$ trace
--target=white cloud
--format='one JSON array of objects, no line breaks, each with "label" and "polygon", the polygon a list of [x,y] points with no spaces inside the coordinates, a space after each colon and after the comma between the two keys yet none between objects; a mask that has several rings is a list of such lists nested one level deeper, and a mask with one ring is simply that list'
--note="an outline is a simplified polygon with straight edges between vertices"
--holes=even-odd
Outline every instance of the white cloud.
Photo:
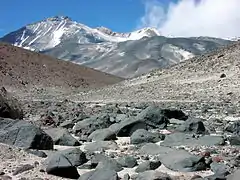
[{"label": "white cloud", "polygon": [[171,3],[164,9],[162,3],[161,5],[161,0],[145,0],[145,15],[141,19],[141,27],[145,27],[148,26],[157,28],[163,35],[179,36],[183,36],[187,37],[192,36],[207,36],[225,38],[240,37],[240,0],[180,0],[175,3]]}]

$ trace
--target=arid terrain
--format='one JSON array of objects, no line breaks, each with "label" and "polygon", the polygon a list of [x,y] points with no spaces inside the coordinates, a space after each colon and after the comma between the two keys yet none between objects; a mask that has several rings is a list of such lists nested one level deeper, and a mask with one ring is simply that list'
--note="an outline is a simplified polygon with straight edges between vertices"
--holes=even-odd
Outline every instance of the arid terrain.
[{"label": "arid terrain", "polygon": [[240,43],[236,42],[228,46],[205,55],[197,56],[179,64],[163,70],[156,70],[136,78],[126,80],[91,69],[58,60],[42,55],[5,44],[0,44],[0,55],[1,69],[0,74],[2,86],[0,102],[0,156],[1,160],[0,171],[0,179],[27,180],[67,179],[92,180],[217,180],[239,180],[240,174],[240,98]]}]

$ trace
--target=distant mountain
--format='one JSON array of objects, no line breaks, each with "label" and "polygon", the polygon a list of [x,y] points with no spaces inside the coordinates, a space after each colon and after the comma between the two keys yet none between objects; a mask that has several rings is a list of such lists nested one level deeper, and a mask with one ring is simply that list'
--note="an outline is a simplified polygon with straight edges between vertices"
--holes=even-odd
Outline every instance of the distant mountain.
[{"label": "distant mountain", "polygon": [[56,16],[26,26],[1,38],[0,41],[8,42],[16,46],[50,55],[60,59],[67,60],[90,67],[94,68],[101,71],[127,78],[134,77],[158,68],[165,68],[195,56],[208,52],[225,45],[229,44],[231,41],[221,39],[206,37],[178,38],[171,38],[160,36],[160,34],[155,28],[146,28],[128,33],[120,33],[114,32],[107,28],[103,27],[91,28],[85,25],[73,21],[68,17]]}]

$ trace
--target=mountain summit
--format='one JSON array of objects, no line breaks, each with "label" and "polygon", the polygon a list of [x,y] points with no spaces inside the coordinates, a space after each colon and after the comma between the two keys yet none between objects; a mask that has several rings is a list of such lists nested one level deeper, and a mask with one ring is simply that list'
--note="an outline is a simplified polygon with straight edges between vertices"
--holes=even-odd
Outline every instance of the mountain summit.
[{"label": "mountain summit", "polygon": [[74,21],[70,18],[66,16],[54,16],[32,24],[27,25],[1,38],[0,41],[7,42],[20,47],[52,56],[61,59],[69,61],[96,69],[111,74],[126,78],[132,78],[148,72],[155,69],[166,68],[172,65],[177,64],[190,58],[216,49],[231,42],[226,40],[208,37],[176,38],[162,37],[156,29],[148,27],[128,33],[119,33],[105,27],[101,27],[91,28],[83,24]]}]

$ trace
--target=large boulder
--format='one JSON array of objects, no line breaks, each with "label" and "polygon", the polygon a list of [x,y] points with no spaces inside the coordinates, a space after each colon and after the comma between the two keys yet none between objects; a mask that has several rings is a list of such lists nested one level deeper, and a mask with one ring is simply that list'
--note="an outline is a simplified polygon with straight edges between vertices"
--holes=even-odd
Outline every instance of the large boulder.
[{"label": "large boulder", "polygon": [[133,144],[150,143],[155,143],[160,141],[164,139],[166,137],[162,134],[153,133],[146,131],[148,130],[141,129],[136,130],[131,136],[130,139],[130,143]]},{"label": "large boulder", "polygon": [[78,148],[72,148],[68,149],[56,152],[48,157],[46,160],[46,164],[49,164],[52,159],[56,156],[63,156],[74,166],[80,166],[88,161],[84,152],[83,152]]},{"label": "large boulder", "polygon": [[107,128],[103,129],[99,129],[93,132],[88,136],[88,140],[93,141],[103,141],[116,140],[117,138],[116,139],[116,134]]},{"label": "large boulder", "polygon": [[228,138],[230,143],[230,145],[235,145],[240,146],[240,136],[238,135],[234,135]]},{"label": "large boulder", "polygon": [[186,121],[178,127],[177,128],[176,130],[182,132],[192,133],[201,134],[206,134],[207,132],[207,131],[203,123],[202,119],[189,119]]},{"label": "large boulder", "polygon": [[82,175],[78,180],[119,180],[119,178],[117,172],[111,169],[103,168],[101,169],[97,169],[93,171],[88,172]]},{"label": "large boulder", "polygon": [[98,164],[96,168],[97,169],[111,169],[118,172],[122,170],[123,170],[123,168],[121,164],[120,163],[119,164],[117,160],[110,158],[105,158],[107,159],[102,159]]},{"label": "large boulder", "polygon": [[45,130],[45,131],[48,135],[52,137],[53,140],[55,145],[72,146],[78,146],[80,145],[79,141],[72,136],[66,129],[62,128],[53,128],[49,129]]},{"label": "large boulder", "polygon": [[107,128],[114,123],[110,120],[110,116],[107,114],[102,114],[100,115],[91,117],[78,122],[79,123],[76,123],[73,129],[74,133],[79,136],[82,140],[87,140],[87,137],[93,132],[98,129],[102,129]]},{"label": "large boulder", "polygon": [[173,150],[175,151],[170,151],[169,153],[162,155],[160,155],[160,159],[162,163],[163,164],[168,168],[175,171],[186,172],[190,172],[204,170],[207,168],[204,157],[193,155],[183,150]]},{"label": "large boulder", "polygon": [[18,100],[8,93],[4,87],[3,86],[0,90],[0,117],[4,118],[19,119],[23,119],[23,111],[19,102],[18,101]]},{"label": "large boulder", "polygon": [[49,162],[47,166],[46,171],[49,175],[50,174],[61,177],[65,178],[76,179],[77,179],[81,176],[78,173],[76,166],[73,165],[71,161],[69,161],[67,157],[60,153],[56,153],[56,154],[52,156],[49,160]]},{"label": "large boulder", "polygon": [[0,142],[3,143],[20,147],[28,149],[33,149],[46,150],[53,149],[53,141],[51,137],[42,130],[39,128],[25,121],[21,120],[16,120],[0,118]]},{"label": "large boulder", "polygon": [[216,175],[222,177],[224,177],[230,174],[229,172],[230,168],[226,165],[224,163],[220,163],[214,162],[210,164],[211,171],[212,170],[215,174]]},{"label": "large boulder", "polygon": [[172,133],[174,134],[166,135],[166,136],[164,140],[165,141],[161,143],[161,145],[170,147],[186,145],[189,146],[210,146],[219,145],[223,145],[224,143],[225,142],[223,137],[221,136],[211,136],[207,135],[196,138],[189,134],[181,133]]}]

